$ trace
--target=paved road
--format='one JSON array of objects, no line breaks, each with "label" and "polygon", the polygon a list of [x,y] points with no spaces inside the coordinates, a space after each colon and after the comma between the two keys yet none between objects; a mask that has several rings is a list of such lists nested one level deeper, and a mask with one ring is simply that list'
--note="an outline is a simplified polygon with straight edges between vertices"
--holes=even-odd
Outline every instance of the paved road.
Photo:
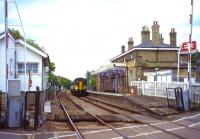
[{"label": "paved road", "polygon": [[[182,138],[191,139],[199,139],[200,137],[200,113],[194,115],[180,118],[176,120],[170,121],[161,121],[154,123],[149,122],[149,124],[142,125],[134,124],[136,125],[131,124],[124,127],[117,128],[117,130],[119,130],[125,134],[130,138],[139,139],[174,139]],[[7,131],[3,130],[0,130],[0,139],[42,139],[47,138],[51,139],[62,138],[76,139],[76,135],[72,132],[53,132],[55,133],[49,132],[44,133],[34,132],[30,132],[26,133],[25,131],[20,132],[20,131],[11,130]],[[83,134],[87,139],[115,139],[119,139],[123,138],[109,129],[100,129],[102,130],[84,131]]]}]

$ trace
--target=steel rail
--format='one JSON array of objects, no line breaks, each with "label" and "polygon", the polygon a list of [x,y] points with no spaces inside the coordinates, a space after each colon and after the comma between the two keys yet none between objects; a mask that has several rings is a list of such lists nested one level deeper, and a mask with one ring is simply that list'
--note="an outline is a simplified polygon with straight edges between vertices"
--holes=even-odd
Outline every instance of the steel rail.
[{"label": "steel rail", "polygon": [[[116,106],[102,101],[89,97],[86,98],[88,99],[102,103],[106,105],[107,105],[121,109],[132,113],[133,112],[135,111],[131,110],[130,110]],[[167,121],[167,122],[181,126],[186,127],[184,128],[188,128],[194,130],[198,132],[200,132],[200,129],[198,129],[184,125],[180,123],[173,122],[169,121]],[[93,105],[99,105],[97,104],[93,103],[95,104]],[[89,102],[89,101],[87,102],[92,103],[94,102]],[[103,108],[105,107],[99,106]]]},{"label": "steel rail", "polygon": [[69,115],[66,109],[65,108],[65,107],[60,97],[58,97],[59,100],[63,110],[67,117],[70,123],[70,124],[75,131],[79,139],[86,139],[84,137],[78,128],[77,128],[72,120]]},{"label": "steel rail", "polygon": [[[122,114],[120,113],[115,111],[104,107],[99,105],[87,100],[81,98],[81,100],[85,101],[94,105],[101,108],[111,112],[115,114]],[[134,130],[140,132],[140,133],[149,132],[145,130],[138,127],[137,126],[137,130]],[[107,103],[102,102],[104,104],[106,105],[120,109],[121,109],[120,107]],[[90,100],[96,101],[102,103],[100,102],[102,101],[99,101],[95,99],[89,98],[87,96],[87,99],[92,99]],[[122,110],[127,111],[132,113],[134,111],[130,111],[122,108],[122,109]],[[148,137],[146,138],[155,139],[155,137],[154,137]],[[125,116],[129,118],[131,117]],[[153,135],[149,135],[147,136],[151,136]]]},{"label": "steel rail", "polygon": [[92,116],[93,117],[99,122],[104,125],[108,127],[118,134],[125,139],[129,139],[127,138],[129,137],[115,129],[113,126],[105,122],[98,116],[93,114],[87,110],[86,110],[79,105],[67,96],[66,97],[66,98],[76,105],[78,107],[81,109],[82,109]]},{"label": "steel rail", "polygon": [[89,101],[84,98],[78,98],[86,102],[94,105],[105,110],[110,112],[114,114],[119,114],[119,113],[115,111],[110,109],[97,104],[93,102]]},{"label": "steel rail", "polygon": [[85,97],[88,99],[89,99],[102,103],[106,105],[108,105],[112,107],[113,107],[126,111],[137,114],[141,114],[141,113],[136,111],[124,108],[118,106],[108,103],[104,102],[100,100],[89,97]]},{"label": "steel rail", "polygon": [[[120,113],[113,110],[107,108],[94,103],[85,99],[81,98],[81,100],[85,101],[94,105],[107,111],[111,112],[115,114],[120,114]],[[137,127],[137,130],[135,130],[141,133],[146,132],[148,131],[141,129]],[[93,100],[95,101],[95,99],[90,99]],[[113,105],[110,106],[115,107]],[[150,138],[152,137],[147,137]],[[151,138],[154,139],[156,138]],[[118,106],[117,108],[119,108]],[[88,100],[88,97],[87,98]],[[105,104],[106,104],[106,103],[105,102]]]},{"label": "steel rail", "polygon": [[[139,120],[133,119],[137,122],[143,124],[145,124],[152,127],[162,131],[165,133],[167,133],[177,137],[181,139],[185,139],[187,138],[178,135],[169,131],[163,129],[155,126],[146,122],[143,122]],[[89,97],[89,98],[87,96],[87,99],[91,99],[91,100],[101,102],[106,105],[111,106],[116,108],[121,109],[125,111],[131,112],[132,114],[132,111],[120,108],[120,107],[107,103],[94,99]],[[115,111],[115,113],[120,114],[122,113],[120,113]],[[128,116],[126,116],[129,118],[132,118]],[[94,102],[89,102],[89,101],[87,102],[92,103]],[[103,108],[105,107],[99,106]],[[184,127],[186,126],[181,125]],[[94,104],[97,105],[99,104]],[[108,109],[107,107],[106,109]]]}]

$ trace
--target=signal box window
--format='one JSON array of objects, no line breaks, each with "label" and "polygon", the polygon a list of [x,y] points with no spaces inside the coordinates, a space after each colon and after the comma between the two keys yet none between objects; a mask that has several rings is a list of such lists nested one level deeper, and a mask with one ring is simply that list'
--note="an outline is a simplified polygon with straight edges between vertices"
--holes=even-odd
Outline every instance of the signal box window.
[{"label": "signal box window", "polygon": [[[26,73],[30,72],[29,71],[33,73],[38,73],[38,63],[27,63],[26,66]],[[24,73],[24,63],[18,63],[18,73]]]}]

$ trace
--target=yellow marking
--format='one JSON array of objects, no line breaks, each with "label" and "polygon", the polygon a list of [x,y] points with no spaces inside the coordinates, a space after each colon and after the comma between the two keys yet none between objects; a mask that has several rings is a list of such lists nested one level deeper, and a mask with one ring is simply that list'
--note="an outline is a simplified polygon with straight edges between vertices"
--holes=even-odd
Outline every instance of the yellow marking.
[{"label": "yellow marking", "polygon": [[79,90],[82,90],[83,88],[83,82],[81,81],[79,81]]}]

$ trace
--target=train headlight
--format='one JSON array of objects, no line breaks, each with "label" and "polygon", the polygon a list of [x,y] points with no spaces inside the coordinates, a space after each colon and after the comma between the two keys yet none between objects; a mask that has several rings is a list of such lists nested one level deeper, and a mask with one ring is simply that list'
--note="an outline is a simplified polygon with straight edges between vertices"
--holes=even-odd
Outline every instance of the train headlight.
[{"label": "train headlight", "polygon": [[76,91],[78,88],[78,86],[75,86]]}]

